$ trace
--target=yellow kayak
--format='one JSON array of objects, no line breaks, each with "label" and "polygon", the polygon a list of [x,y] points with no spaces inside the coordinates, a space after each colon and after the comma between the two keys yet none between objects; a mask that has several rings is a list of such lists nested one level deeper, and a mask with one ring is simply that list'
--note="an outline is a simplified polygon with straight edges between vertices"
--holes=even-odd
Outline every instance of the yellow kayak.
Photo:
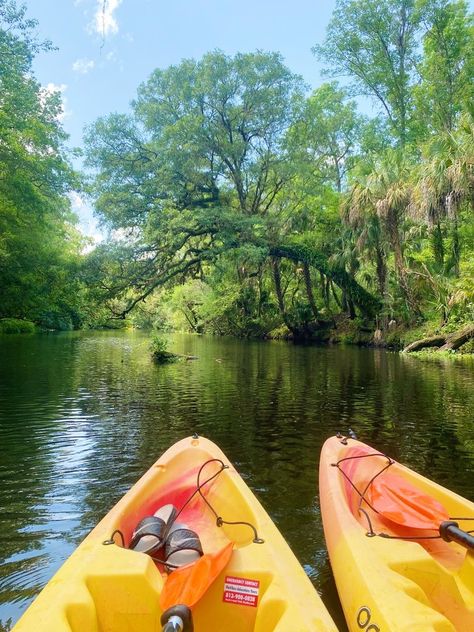
[{"label": "yellow kayak", "polygon": [[353,439],[337,436],[327,440],[323,447],[320,462],[320,500],[326,542],[340,598],[350,631],[383,632],[445,632],[474,630],[474,504],[398,463],[373,448]]},{"label": "yellow kayak", "polygon": [[[193,630],[197,632],[242,632],[254,630],[258,632],[304,632],[335,631],[336,627],[309,579],[268,515],[219,448],[208,440],[194,436],[175,443],[146,473],[88,535],[50,581],[15,626],[14,632],[158,632],[162,630]],[[189,628],[180,610],[180,602],[189,606],[193,622]]]}]

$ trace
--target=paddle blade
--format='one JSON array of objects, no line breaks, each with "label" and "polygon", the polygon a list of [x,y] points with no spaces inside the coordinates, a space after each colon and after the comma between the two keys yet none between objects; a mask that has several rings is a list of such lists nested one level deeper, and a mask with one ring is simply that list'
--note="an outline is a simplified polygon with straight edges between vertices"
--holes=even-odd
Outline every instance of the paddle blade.
[{"label": "paddle blade", "polygon": [[448,514],[442,504],[403,478],[389,472],[385,472],[374,480],[369,489],[370,502],[374,509],[383,517],[399,525],[415,529],[438,529],[441,522],[448,520]]},{"label": "paddle blade", "polygon": [[193,563],[175,570],[170,574],[165,583],[160,598],[160,606],[163,611],[177,604],[184,604],[190,608],[195,605],[206,592],[228,563],[232,554],[233,542],[230,542],[218,552],[205,554],[200,559]]}]

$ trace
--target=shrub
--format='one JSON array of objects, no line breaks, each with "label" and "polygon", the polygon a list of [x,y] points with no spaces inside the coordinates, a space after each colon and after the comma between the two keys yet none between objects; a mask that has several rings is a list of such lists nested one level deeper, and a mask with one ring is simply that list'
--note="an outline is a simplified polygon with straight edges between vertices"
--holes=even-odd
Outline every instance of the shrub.
[{"label": "shrub", "polygon": [[27,333],[34,333],[36,329],[35,325],[32,321],[10,318],[0,319],[0,333],[8,334]]},{"label": "shrub", "polygon": [[168,343],[164,338],[159,335],[160,334],[155,333],[151,338],[150,349],[153,354],[158,355],[163,354],[167,351]]}]

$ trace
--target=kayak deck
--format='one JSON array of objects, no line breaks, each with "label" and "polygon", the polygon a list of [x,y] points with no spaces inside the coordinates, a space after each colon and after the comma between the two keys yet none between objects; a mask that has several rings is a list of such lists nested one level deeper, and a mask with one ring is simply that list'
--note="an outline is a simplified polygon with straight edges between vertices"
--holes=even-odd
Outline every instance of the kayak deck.
[{"label": "kayak deck", "polygon": [[[227,457],[211,442],[202,438],[189,438],[177,443],[164,454],[93,530],[65,563],[14,627],[15,632],[156,632],[161,630],[160,596],[167,576],[162,565],[155,563],[149,555],[127,549],[134,529],[143,516],[153,515],[157,508],[171,502],[180,509],[196,489],[197,472],[210,459],[220,459],[228,465]],[[234,547],[230,562],[193,609],[194,632],[232,631],[283,632],[336,631],[335,626],[313,586],[276,527],[233,467],[229,466],[202,488],[207,504],[198,493],[186,505],[178,519],[198,533],[205,553],[213,553],[231,541]],[[201,483],[220,469],[210,462],[202,471]],[[216,526],[216,517],[207,502],[225,521],[241,524]],[[255,532],[243,521],[253,526],[264,543],[254,543]],[[121,532],[114,535],[115,544],[105,544],[116,530]],[[235,591],[229,591],[229,584],[237,586]],[[126,546],[121,546],[121,533]]]},{"label": "kayak deck", "polygon": [[[461,631],[474,630],[474,553],[453,542],[448,543],[437,537],[433,529],[414,529],[395,522],[376,512],[369,503],[361,500],[360,492],[368,491],[378,473],[388,462],[384,455],[373,457],[376,451],[355,440],[332,437],[323,447],[320,465],[320,493],[325,537],[338,590],[350,630],[360,630],[363,624],[376,626],[370,630],[414,631]],[[425,494],[444,506],[449,516],[474,518],[474,504],[399,464],[393,461],[390,467],[390,475],[406,481],[407,489],[419,492],[421,498]],[[360,467],[360,460],[368,451],[372,452],[370,467]],[[457,520],[462,530],[474,529],[474,522],[469,520]],[[416,506],[417,495],[411,501],[414,513],[422,514],[425,508]]]}]

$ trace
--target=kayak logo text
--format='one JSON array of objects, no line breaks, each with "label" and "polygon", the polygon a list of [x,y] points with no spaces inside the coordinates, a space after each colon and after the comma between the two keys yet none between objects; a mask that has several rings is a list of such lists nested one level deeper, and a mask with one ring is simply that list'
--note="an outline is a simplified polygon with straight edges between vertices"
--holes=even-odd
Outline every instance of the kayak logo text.
[{"label": "kayak logo text", "polygon": [[356,619],[358,626],[361,630],[365,630],[365,632],[380,632],[380,627],[376,624],[371,622],[371,613],[370,609],[366,606],[361,606],[358,611]]}]

